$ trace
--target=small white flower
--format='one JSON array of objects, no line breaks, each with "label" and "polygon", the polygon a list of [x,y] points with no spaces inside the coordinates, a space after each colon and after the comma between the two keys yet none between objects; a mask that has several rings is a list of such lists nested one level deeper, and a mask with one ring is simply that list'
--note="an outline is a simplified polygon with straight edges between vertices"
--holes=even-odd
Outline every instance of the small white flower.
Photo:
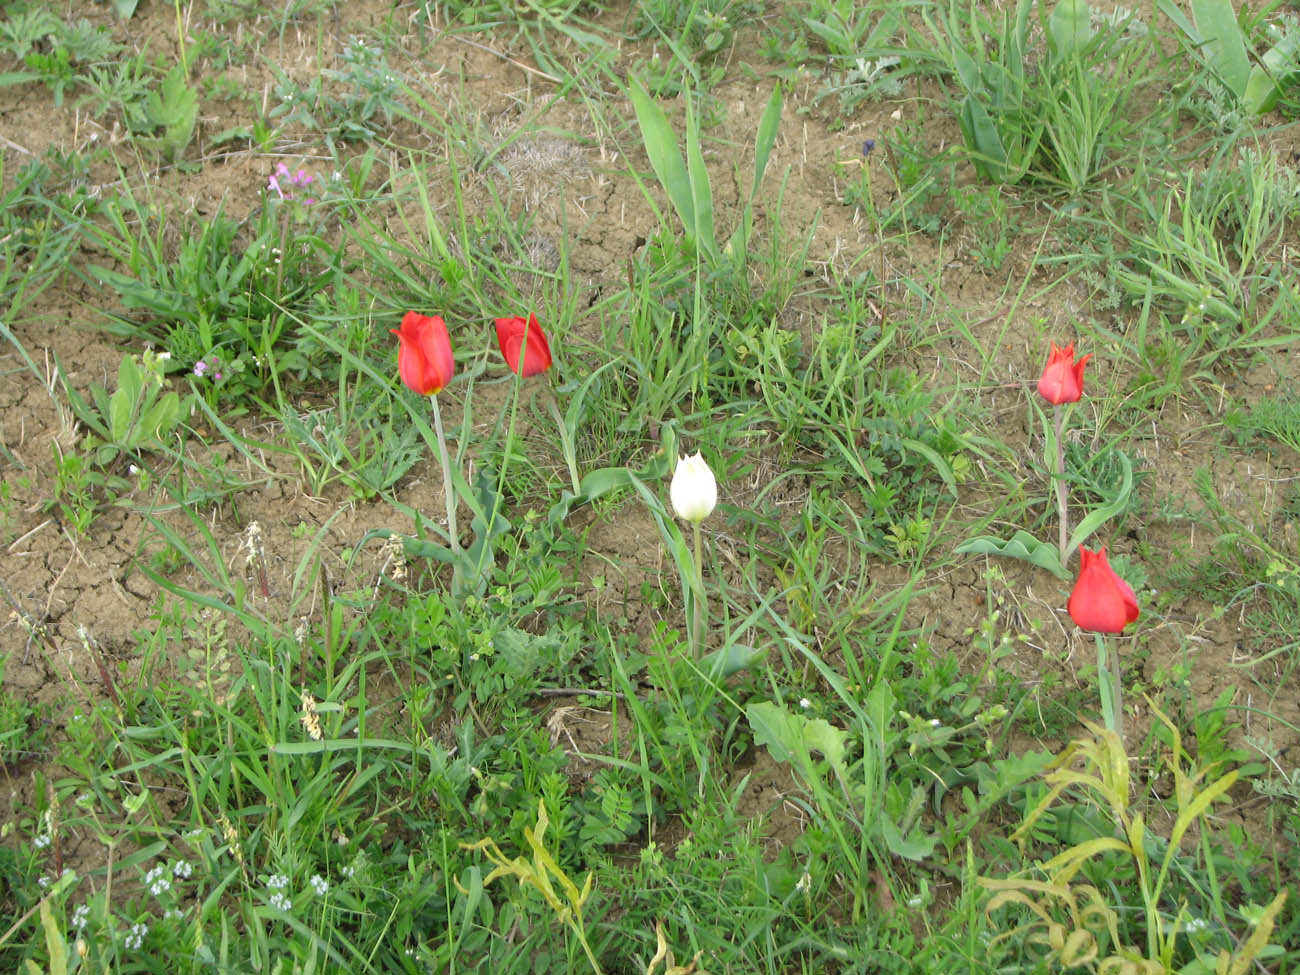
[{"label": "small white flower", "polygon": [[810,707],[812,703],[809,698],[804,697],[799,700],[799,705],[802,709],[806,709]]},{"label": "small white flower", "polygon": [[33,847],[38,850],[44,849],[50,845],[51,841],[51,837],[47,834],[39,834],[33,840]]},{"label": "small white flower", "polygon": [[265,882],[265,886],[269,889],[274,890],[283,890],[288,884],[288,880],[287,876],[280,874],[268,876]]},{"label": "small white flower", "polygon": [[147,873],[145,879],[145,884],[154,897],[159,898],[171,889],[171,881],[165,876],[166,868],[163,864],[158,864]]},{"label": "small white flower", "polygon": [[141,923],[133,924],[124,941],[125,947],[129,950],[137,950],[142,946],[144,938],[148,932],[148,925],[142,922]]},{"label": "small white flower", "polygon": [[329,886],[328,881],[318,874],[311,876],[309,883],[318,896],[323,896],[328,892]]},{"label": "small white flower", "polygon": [[75,908],[71,920],[71,924],[73,928],[79,931],[84,928],[88,920],[89,912],[89,905],[83,903]]},{"label": "small white flower", "polygon": [[713,511],[717,501],[717,486],[715,476],[698,451],[695,455],[680,458],[676,466],[670,487],[670,497],[673,508],[677,515],[684,520],[696,523],[702,522]]},{"label": "small white flower", "polygon": [[942,723],[940,719],[936,718],[929,719],[929,725],[935,728],[940,727]]},{"label": "small white flower", "polygon": [[178,879],[188,879],[191,875],[193,867],[187,860],[179,860],[173,866],[173,875]]},{"label": "small white flower", "polygon": [[269,902],[270,906],[278,910],[288,912],[292,906],[292,902],[287,896],[280,892],[276,892],[270,897]]}]

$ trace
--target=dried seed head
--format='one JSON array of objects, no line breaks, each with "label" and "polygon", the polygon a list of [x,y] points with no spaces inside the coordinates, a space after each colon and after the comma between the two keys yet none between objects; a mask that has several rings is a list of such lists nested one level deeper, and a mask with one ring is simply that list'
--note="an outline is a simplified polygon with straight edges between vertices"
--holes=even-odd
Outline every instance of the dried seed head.
[{"label": "dried seed head", "polygon": [[313,695],[308,690],[304,689],[301,694],[301,710],[300,719],[309,737],[313,740],[318,741],[322,740],[323,736],[316,702]]}]

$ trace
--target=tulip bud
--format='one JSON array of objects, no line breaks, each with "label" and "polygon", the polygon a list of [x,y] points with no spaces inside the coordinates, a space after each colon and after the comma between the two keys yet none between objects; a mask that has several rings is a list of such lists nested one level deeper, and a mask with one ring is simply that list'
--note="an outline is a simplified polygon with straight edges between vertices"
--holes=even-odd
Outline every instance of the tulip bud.
[{"label": "tulip bud", "polygon": [[676,466],[670,488],[671,503],[676,514],[684,520],[696,523],[702,522],[715,509],[717,498],[717,487],[714,474],[698,451],[695,455],[680,458]]},{"label": "tulip bud", "polygon": [[1131,587],[1109,567],[1104,547],[1094,552],[1081,546],[1079,574],[1067,605],[1070,616],[1078,626],[1086,630],[1104,633],[1121,633],[1125,626],[1139,618],[1139,609],[1135,594]]},{"label": "tulip bud", "polygon": [[1052,342],[1049,358],[1038,384],[1038,390],[1041,396],[1049,402],[1058,405],[1069,402],[1076,402],[1081,399],[1083,391],[1083,377],[1085,365],[1091,354],[1086,355],[1074,362],[1074,343],[1060,349]]},{"label": "tulip bud", "polygon": [[398,366],[401,379],[412,390],[422,395],[435,395],[451,380],[455,368],[452,350],[445,322],[439,316],[426,316],[413,312],[407,312],[402,321],[400,329],[389,330],[399,338]]},{"label": "tulip bud", "polygon": [[509,368],[525,378],[547,371],[553,363],[547,337],[535,315],[531,314],[527,320],[517,316],[508,318],[496,318],[495,322],[500,350]]}]

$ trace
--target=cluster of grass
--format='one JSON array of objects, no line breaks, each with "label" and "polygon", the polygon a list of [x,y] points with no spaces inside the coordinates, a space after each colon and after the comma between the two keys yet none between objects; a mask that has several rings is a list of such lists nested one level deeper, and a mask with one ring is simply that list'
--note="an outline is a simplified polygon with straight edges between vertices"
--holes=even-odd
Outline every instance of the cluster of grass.
[{"label": "cluster of grass", "polygon": [[[17,365],[85,435],[53,439],[46,509],[84,540],[108,508],[127,508],[152,526],[134,566],[159,596],[126,661],[110,661],[82,634],[103,686],[69,688],[53,735],[48,713],[0,687],[0,764],[32,778],[0,852],[0,969],[21,971],[673,972],[1283,971],[1300,963],[1300,924],[1284,897],[1300,866],[1300,779],[1274,743],[1251,734],[1232,690],[1208,707],[1188,689],[1197,642],[1183,637],[1181,662],[1153,672],[1128,741],[1091,721],[1096,692],[1061,675],[1057,623],[1013,598],[1002,565],[953,553],[961,539],[1010,526],[1046,538],[1054,528],[1049,481],[1006,439],[1000,386],[1019,378],[1004,356],[1012,335],[1038,357],[1055,338],[1110,361],[1068,455],[1074,497],[1100,511],[1144,614],[1118,645],[1131,681],[1192,598],[1243,616],[1253,679],[1277,692],[1295,679],[1300,613],[1296,491],[1263,513],[1229,509],[1205,471],[1176,511],[1147,458],[1167,412],[1218,408],[1224,380],[1296,341],[1297,294],[1283,242],[1300,214],[1300,181],[1268,145],[1264,119],[1293,118],[1297,25],[1266,13],[1224,19],[1220,4],[1104,16],[1086,5],[800,2],[773,11],[747,2],[644,3],[627,15],[570,0],[419,6],[345,41],[310,80],[273,65],[275,99],[241,103],[247,117],[209,141],[261,164],[258,202],[248,219],[176,209],[154,174],[175,165],[203,175],[193,129],[203,100],[240,98],[221,74],[232,62],[265,56],[235,28],[248,21],[321,25],[348,10],[317,3],[272,10],[208,0],[206,27],[179,34],[180,60],[166,64],[34,4],[8,3],[0,29],[1,83],[35,85],[121,124],[125,141],[22,162],[1,152],[0,328]],[[509,191],[510,161],[544,125],[489,139],[473,109],[404,64],[399,27],[430,52],[453,35],[510,49],[589,115],[657,227],[590,292],[570,269],[569,213],[551,223]],[[777,139],[793,93],[807,85],[805,107],[830,131],[919,89],[908,116],[835,172],[841,205],[857,207],[875,243],[853,259],[824,259],[812,229],[784,225]],[[249,471],[392,515],[344,553],[324,551],[330,519],[281,578],[254,522],[234,552],[209,512],[243,505]],[[463,532],[400,500],[412,471],[432,470],[438,441],[425,400],[400,385],[391,330],[408,308],[444,317],[451,329],[458,374],[443,392]],[[97,324],[123,348],[115,378],[79,389],[55,358],[46,370],[17,327],[71,274],[114,296]],[[692,589],[693,556],[664,499],[677,455],[700,450],[722,483],[722,503],[705,524],[704,596]],[[1298,450],[1295,397],[1264,397],[1212,415],[1222,452]],[[733,157],[739,199],[724,198],[716,153],[728,108],[719,88],[744,67],[766,80],[766,112]],[[554,367],[522,382],[500,365],[490,320],[532,311],[550,335]],[[656,532],[667,558],[620,563],[591,542],[591,521],[626,516]],[[992,309],[963,309],[941,280],[952,252],[987,275],[1008,274]],[[937,622],[922,609],[965,571],[988,596],[973,619]],[[1216,816],[1229,798],[1257,797],[1275,842]],[[1023,310],[1089,295],[1067,334]],[[1219,540],[1193,556],[1156,542],[1190,522]],[[56,653],[48,634],[6,589],[31,653]],[[939,152],[927,127],[942,124],[961,138]],[[554,413],[567,430],[569,457],[547,435]],[[19,515],[0,493],[0,540]],[[0,443],[5,478],[29,476]],[[1065,588],[1040,584],[1056,614]],[[692,618],[708,607],[703,651]],[[91,169],[116,176],[87,190]]]}]

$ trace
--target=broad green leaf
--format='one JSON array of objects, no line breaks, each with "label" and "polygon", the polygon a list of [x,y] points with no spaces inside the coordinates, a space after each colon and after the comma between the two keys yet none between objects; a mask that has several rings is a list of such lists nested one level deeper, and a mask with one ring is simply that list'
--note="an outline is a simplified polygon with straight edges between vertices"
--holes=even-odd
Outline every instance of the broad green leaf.
[{"label": "broad green leaf", "polygon": [[1250,73],[1250,62],[1240,27],[1231,0],[1191,0],[1193,20],[1200,37],[1201,46],[1212,70],[1236,97],[1241,98],[1245,95]]},{"label": "broad green leaf", "polygon": [[111,397],[109,422],[112,442],[119,445],[127,445],[135,399],[123,388],[119,388]]},{"label": "broad green leaf", "polygon": [[173,391],[169,391],[143,416],[140,422],[140,428],[142,432],[157,440],[161,440],[163,435],[171,430],[179,420],[181,411],[179,395]]},{"label": "broad green leaf", "polygon": [[1056,546],[1038,539],[1026,531],[1017,530],[1009,540],[1003,540],[994,536],[980,536],[961,543],[954,550],[958,553],[988,554],[1019,559],[1044,568],[1063,579],[1068,579],[1069,575],[1062,566]]},{"label": "broad green leaf", "polygon": [[973,95],[967,97],[962,104],[959,119],[966,140],[973,152],[973,162],[982,178],[995,181],[1003,181],[1008,170],[1008,156],[999,131],[985,107]]},{"label": "broad green leaf", "polygon": [[774,759],[781,762],[797,761],[804,768],[811,766],[811,752],[820,752],[842,778],[847,734],[822,719],[811,719],[803,715],[795,714],[772,702],[759,702],[748,706],[746,713],[757,744],[765,746]]},{"label": "broad green leaf", "polygon": [[664,112],[636,78],[630,78],[629,93],[652,168],[678,214],[688,235],[695,239],[697,223],[690,177],[678,147],[676,135]]},{"label": "broad green leaf", "polygon": [[700,669],[706,674],[717,677],[726,678],[750,667],[754,662],[762,659],[766,652],[747,645],[731,644],[724,648],[704,656],[699,663]]},{"label": "broad green leaf", "polygon": [[1052,13],[1049,23],[1049,37],[1053,52],[1058,59],[1068,59],[1074,57],[1087,45],[1092,35],[1089,6],[1086,0],[1059,0]]},{"label": "broad green leaf", "polygon": [[699,125],[692,96],[686,91],[684,97],[686,108],[686,161],[695,221],[694,231],[698,244],[710,258],[718,258],[710,179],[703,159],[700,141]]},{"label": "broad green leaf", "polygon": [[1260,63],[1252,67],[1242,100],[1243,107],[1248,113],[1257,115],[1272,110],[1276,105],[1284,89],[1300,84],[1300,37],[1289,35],[1283,41],[1265,53],[1260,59]]},{"label": "broad green leaf", "polygon": [[934,835],[928,836],[918,835],[915,830],[907,836],[903,835],[898,825],[883,816],[879,821],[881,835],[891,853],[897,856],[914,861],[921,861],[931,856],[939,838]]},{"label": "broad green leaf", "polygon": [[762,180],[778,134],[783,102],[782,90],[779,84],[775,87],[759,125],[755,147],[754,177],[749,196],[752,201]]},{"label": "broad green leaf", "polygon": [[47,953],[49,954],[49,975],[67,975],[68,961],[66,942],[50,907],[50,898],[46,897],[40,901],[39,910],[40,919],[45,936]]}]

